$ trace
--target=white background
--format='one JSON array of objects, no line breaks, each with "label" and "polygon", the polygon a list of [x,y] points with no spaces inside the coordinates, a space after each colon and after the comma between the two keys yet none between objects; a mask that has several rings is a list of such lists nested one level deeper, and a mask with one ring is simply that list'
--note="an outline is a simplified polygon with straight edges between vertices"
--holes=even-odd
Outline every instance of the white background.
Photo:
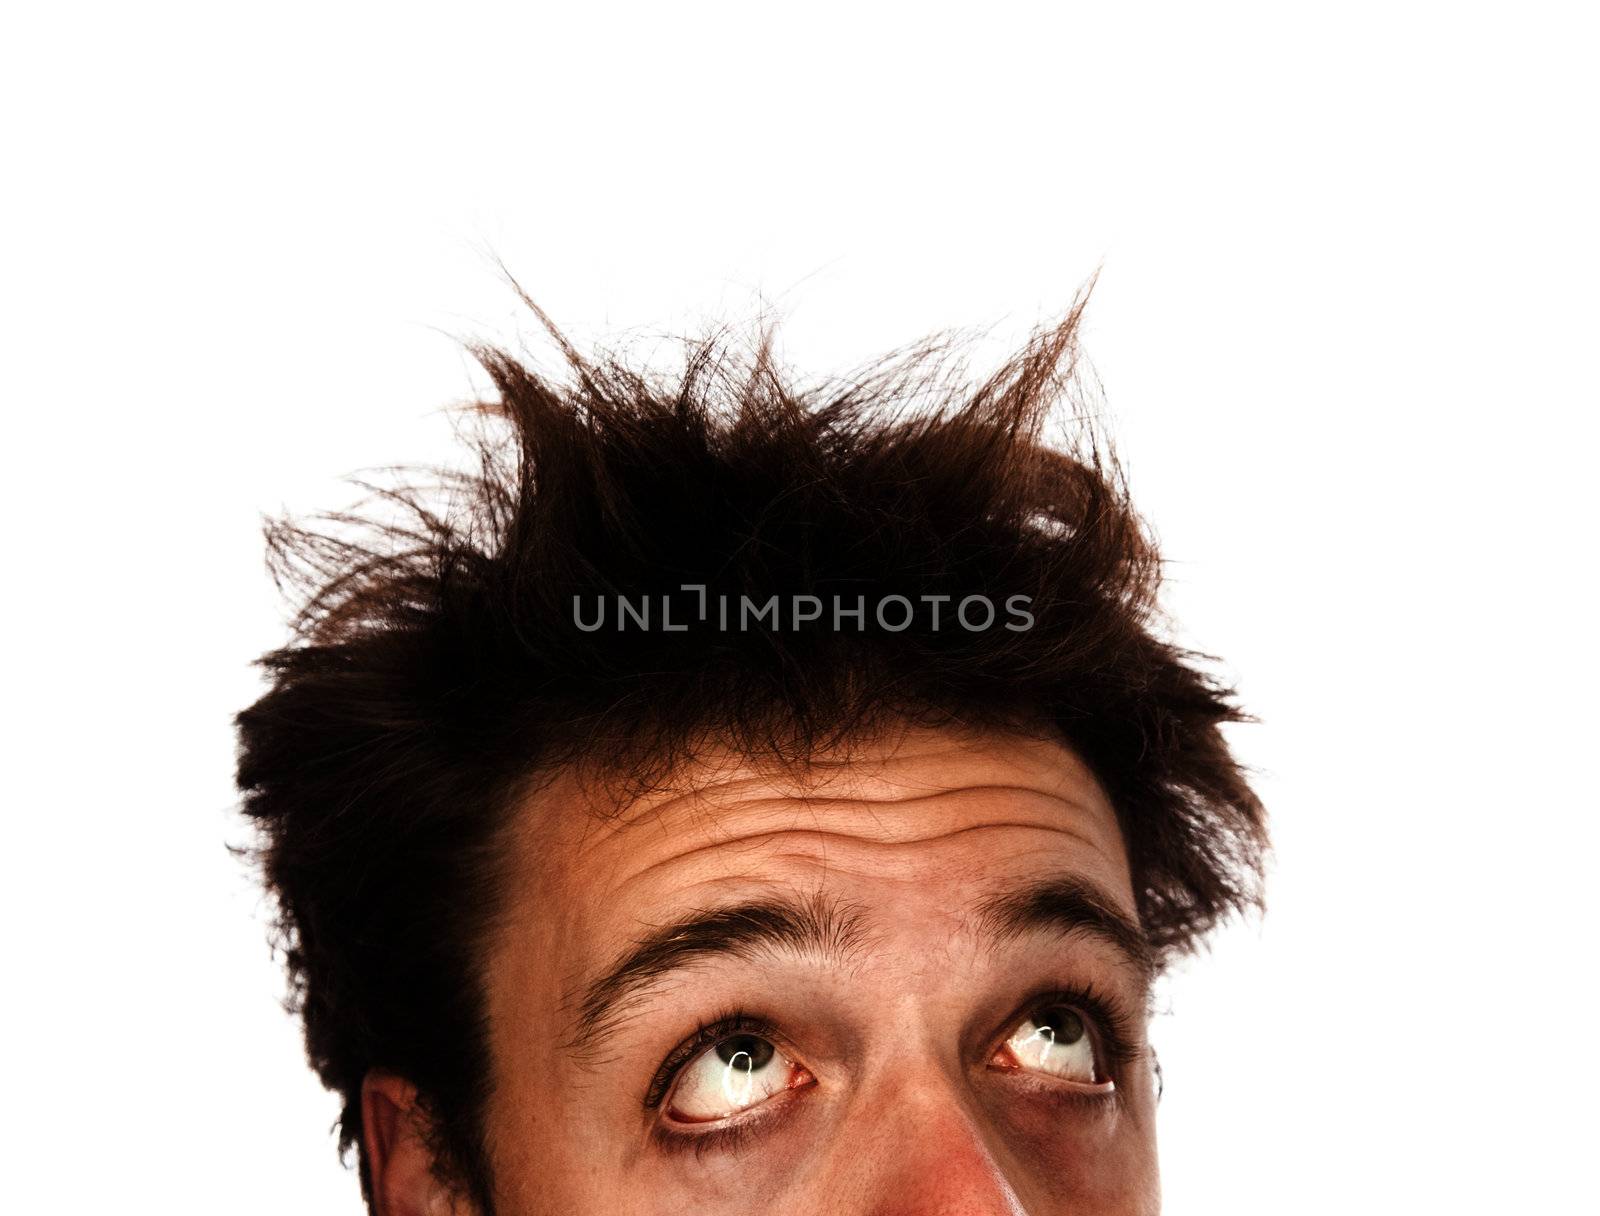
[{"label": "white background", "polygon": [[7,1210],[354,1213],[359,1201],[327,1134],[336,1109],[302,1064],[253,891],[232,858],[231,714],[258,693],[248,661],[283,638],[257,535],[260,514],[345,505],[344,473],[447,454],[446,406],[472,383],[456,336],[504,336],[526,323],[485,252],[494,251],[577,338],[686,329],[779,312],[789,362],[822,374],[942,327],[985,327],[997,354],[1104,267],[1084,334],[1139,498],[1172,559],[1171,605],[1191,643],[1219,655],[1262,722],[1235,735],[1277,818],[1271,912],[1177,978],[1156,1032],[1168,1079],[1161,1129],[1169,1213],[1593,1211],[1594,507],[1597,286],[1594,35],[1579,4],[1141,5],[567,5],[37,5],[9,17],[3,41],[6,727],[4,874]]}]

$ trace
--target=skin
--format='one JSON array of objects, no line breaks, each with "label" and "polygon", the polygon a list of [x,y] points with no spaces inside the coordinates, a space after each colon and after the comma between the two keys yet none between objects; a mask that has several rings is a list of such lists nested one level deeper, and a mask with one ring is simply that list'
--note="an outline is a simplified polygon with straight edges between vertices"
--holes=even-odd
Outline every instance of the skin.
[{"label": "skin", "polygon": [[[1136,925],[1132,886],[1122,837],[1106,795],[1085,766],[1062,744],[1012,734],[910,728],[788,775],[708,753],[665,790],[621,808],[564,774],[532,796],[515,829],[515,873],[486,971],[493,1075],[486,1125],[499,1216],[588,1213],[640,1216],[836,1213],[840,1216],[1146,1216],[1159,1210],[1152,1059],[1145,1038],[1149,969],[1099,935],[1043,924],[1003,933],[980,910],[1001,891],[1066,877]],[[768,947],[696,960],[603,1012],[591,1042],[578,1045],[584,991],[654,929],[692,912],[767,900],[801,901],[851,923],[844,950]],[[663,1061],[702,1026],[735,1009],[763,1020],[788,1086],[719,1122],[687,1123],[672,1114],[692,1061],[656,1110],[644,1099]],[[435,1182],[406,1082],[377,1073],[366,1082],[367,1144],[381,1216],[467,1211]],[[1087,989],[1117,1010],[1127,1058],[1112,1062],[1091,1020],[1098,1084],[1093,1087],[1019,1064],[1004,1045],[1043,993]],[[722,1065],[701,1052],[698,1077],[720,1077]]]}]

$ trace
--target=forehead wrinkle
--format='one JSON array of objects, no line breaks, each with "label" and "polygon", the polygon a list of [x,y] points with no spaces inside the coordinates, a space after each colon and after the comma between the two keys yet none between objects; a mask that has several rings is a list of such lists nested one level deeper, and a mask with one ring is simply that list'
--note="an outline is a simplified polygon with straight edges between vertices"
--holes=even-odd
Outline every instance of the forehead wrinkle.
[{"label": "forehead wrinkle", "polygon": [[923,785],[917,793],[895,796],[843,798],[805,791],[765,793],[759,796],[740,798],[707,797],[705,791],[698,791],[641,809],[636,817],[616,823],[610,835],[615,839],[652,827],[669,834],[678,818],[690,818],[710,831],[720,830],[726,822],[742,815],[770,815],[785,811],[797,816],[807,812],[814,820],[831,812],[858,813],[881,825],[884,811],[913,809],[919,804],[949,802],[951,810],[982,795],[1017,795],[1030,802],[1041,800],[1055,805],[1053,819],[1063,810],[1091,818],[1105,818],[1110,825],[1116,821],[1113,813],[1098,800],[1029,784],[994,782],[958,785]]},{"label": "forehead wrinkle", "polygon": [[1079,757],[1060,742],[1004,735],[953,745],[946,736],[915,749],[902,745],[887,752],[845,753],[836,758],[811,757],[800,770],[756,767],[749,756],[705,754],[684,767],[684,783],[669,783],[631,798],[626,806],[610,808],[603,817],[625,821],[634,816],[653,818],[683,802],[736,802],[752,787],[791,797],[890,802],[930,796],[963,788],[985,788],[985,782],[951,784],[952,769],[970,778],[987,774],[1012,776],[1029,771],[1041,780],[1032,786],[996,780],[992,788],[1019,788],[1058,798],[1076,792],[1083,784],[1098,785]]},{"label": "forehead wrinkle", "polygon": [[[713,883],[762,888],[751,902],[769,898],[771,889],[836,891],[835,874],[869,885],[844,891],[875,904],[871,883],[927,885],[931,873],[964,885],[994,872],[994,839],[1006,870],[1038,868],[1025,859],[1065,851],[1081,856],[1119,892],[1126,884],[1120,824],[1101,786],[1071,751],[1055,744],[1018,746],[1003,738],[994,747],[918,747],[887,761],[861,755],[816,763],[815,781],[797,780],[795,773],[752,767],[737,757],[709,769],[715,778],[646,793],[627,803],[608,802],[581,774],[570,773],[534,797],[573,812],[525,817],[529,877],[550,884],[539,894],[564,900],[571,907],[559,950],[573,964],[550,989],[552,1011],[570,1026],[582,1002],[582,982],[608,951],[643,941],[653,920],[659,925],[698,898],[700,907],[730,906],[739,896],[706,889]],[[671,1001],[690,1000],[685,968],[646,977],[603,1013],[605,1030],[647,1013],[668,989]],[[857,921],[863,946],[854,953],[854,970],[869,953],[867,933]],[[738,957],[772,956],[773,946],[743,949]],[[582,866],[551,865],[561,855],[585,859]],[[888,927],[876,924],[871,937],[882,947]],[[941,842],[982,842],[941,850]]]},{"label": "forehead wrinkle", "polygon": [[749,846],[753,849],[764,842],[772,842],[779,838],[790,838],[797,842],[811,841],[816,843],[825,867],[827,846],[830,841],[847,842],[850,846],[871,850],[893,850],[908,846],[941,843],[978,832],[993,830],[1024,830],[1065,837],[1091,848],[1098,848],[1097,843],[1066,825],[1047,824],[1002,820],[952,828],[946,831],[886,840],[876,839],[845,831],[816,828],[776,828],[758,832],[731,835],[726,839],[709,842],[656,861],[636,871],[621,885],[625,887],[649,877],[660,870],[693,860],[707,853]]}]

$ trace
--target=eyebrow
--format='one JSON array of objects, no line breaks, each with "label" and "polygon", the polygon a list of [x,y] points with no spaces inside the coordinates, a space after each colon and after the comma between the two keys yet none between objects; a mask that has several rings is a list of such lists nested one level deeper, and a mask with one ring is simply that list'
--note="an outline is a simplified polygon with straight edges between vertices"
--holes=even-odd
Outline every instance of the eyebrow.
[{"label": "eyebrow", "polygon": [[747,958],[770,950],[812,955],[841,966],[851,966],[865,941],[864,918],[857,908],[819,894],[806,898],[777,898],[690,912],[649,932],[602,975],[586,987],[576,1002],[577,1016],[569,1047],[580,1053],[626,1015],[626,1006],[665,976],[706,958],[720,956]]},{"label": "eyebrow", "polygon": [[1097,887],[1077,877],[1059,876],[1029,882],[1020,887],[988,897],[975,906],[976,916],[986,936],[995,941],[1006,941],[1030,933],[1042,931],[1082,935],[1105,944],[1148,983],[1156,971],[1156,955],[1146,931]]},{"label": "eyebrow", "polygon": [[[771,951],[810,955],[842,967],[853,966],[869,939],[862,910],[818,893],[808,898],[777,898],[697,910],[661,925],[638,940],[619,960],[566,1003],[577,1010],[567,1049],[585,1055],[603,1035],[627,1017],[629,1007],[666,976],[711,957],[748,958]],[[1036,881],[986,897],[971,908],[979,933],[996,943],[1039,932],[1080,934],[1107,945],[1147,983],[1154,971],[1154,954],[1145,931],[1098,888],[1074,876],[1058,876]]]}]

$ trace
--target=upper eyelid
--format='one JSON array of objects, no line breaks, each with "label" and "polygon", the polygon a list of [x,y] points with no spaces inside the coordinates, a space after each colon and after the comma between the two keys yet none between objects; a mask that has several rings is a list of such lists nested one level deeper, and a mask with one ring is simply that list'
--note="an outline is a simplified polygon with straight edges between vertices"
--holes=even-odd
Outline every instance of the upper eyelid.
[{"label": "upper eyelid", "polygon": [[[991,1006],[988,1018],[973,1018],[961,1032],[964,1056],[978,1049],[980,1040],[989,1037],[1000,1043],[1017,1020],[1048,1001],[1055,1000],[1081,1010],[1111,1055],[1137,1057],[1142,1030],[1151,1016],[1149,1003],[1142,994],[1136,998],[1101,976],[1092,979],[1058,977],[1057,982],[1020,989],[1028,994],[1020,1000],[1013,996],[1003,1019],[992,1020],[997,1003]],[[814,1053],[793,1047],[794,1039],[784,1028],[789,1017],[734,1011],[703,1021],[689,1035],[672,1046],[657,1066],[657,1075],[676,1072],[720,1039],[741,1034],[756,1034],[770,1039],[797,1059]],[[829,1036],[845,1040],[855,1036],[840,1030],[836,1019],[829,1018],[834,1024]],[[846,1055],[836,1046],[827,1055]]]}]

